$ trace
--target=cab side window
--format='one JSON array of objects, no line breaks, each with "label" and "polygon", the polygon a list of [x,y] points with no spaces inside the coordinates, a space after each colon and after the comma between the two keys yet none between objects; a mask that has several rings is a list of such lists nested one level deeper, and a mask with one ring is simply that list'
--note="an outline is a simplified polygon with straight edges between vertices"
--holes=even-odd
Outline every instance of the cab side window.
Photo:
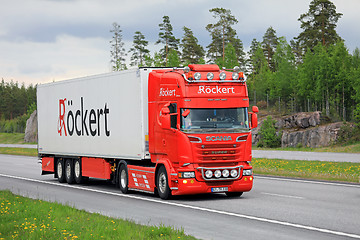
[{"label": "cab side window", "polygon": [[171,103],[169,107],[170,113],[171,114],[175,114],[170,116],[171,124],[171,128],[172,128],[176,129],[177,127],[177,104],[175,103]]}]

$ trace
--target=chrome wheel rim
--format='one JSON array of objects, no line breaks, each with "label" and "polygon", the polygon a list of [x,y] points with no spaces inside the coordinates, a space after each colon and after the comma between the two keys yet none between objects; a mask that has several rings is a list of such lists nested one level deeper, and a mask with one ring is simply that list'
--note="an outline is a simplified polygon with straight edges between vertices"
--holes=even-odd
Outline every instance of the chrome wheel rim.
[{"label": "chrome wheel rim", "polygon": [[58,162],[57,167],[57,173],[59,178],[63,177],[62,176],[62,166],[61,162]]},{"label": "chrome wheel rim", "polygon": [[126,172],[125,169],[122,169],[120,176],[120,180],[121,186],[122,188],[126,188],[127,182]]},{"label": "chrome wheel rim", "polygon": [[66,170],[65,168],[66,172],[66,176],[68,176],[69,177],[71,173],[70,165],[69,161],[66,165]]},{"label": "chrome wheel rim", "polygon": [[160,192],[164,193],[166,191],[166,187],[167,183],[166,176],[164,173],[161,173],[159,179],[159,188]]},{"label": "chrome wheel rim", "polygon": [[80,163],[81,162],[77,161],[76,160],[74,168],[75,174],[75,175],[78,179],[80,176]]}]

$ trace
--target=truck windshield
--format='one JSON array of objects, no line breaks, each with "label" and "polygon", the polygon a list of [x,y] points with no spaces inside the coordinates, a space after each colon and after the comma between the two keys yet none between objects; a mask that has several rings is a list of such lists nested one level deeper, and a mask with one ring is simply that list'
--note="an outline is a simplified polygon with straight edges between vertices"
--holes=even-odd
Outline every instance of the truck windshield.
[{"label": "truck windshield", "polygon": [[[181,115],[181,131],[186,132],[238,132],[249,131],[249,127],[248,116],[247,108],[215,108],[211,109],[208,108],[204,109],[189,109],[190,113],[185,117]],[[182,114],[186,109],[181,109]]]}]

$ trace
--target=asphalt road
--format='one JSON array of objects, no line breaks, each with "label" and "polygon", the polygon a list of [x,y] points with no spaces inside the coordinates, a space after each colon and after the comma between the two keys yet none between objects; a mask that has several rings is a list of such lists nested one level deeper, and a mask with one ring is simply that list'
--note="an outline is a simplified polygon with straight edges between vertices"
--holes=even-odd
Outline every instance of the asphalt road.
[{"label": "asphalt road", "polygon": [[134,193],[124,195],[112,185],[100,180],[91,180],[87,185],[71,185],[58,183],[52,175],[40,176],[41,168],[36,157],[31,157],[0,155],[0,189],[9,189],[14,193],[33,198],[59,202],[85,210],[119,218],[130,219],[142,224],[156,225],[163,224],[185,229],[186,233],[202,239],[315,239],[360,239],[360,185],[330,183],[255,176],[253,191],[244,194],[241,198],[228,198],[223,194],[203,195],[179,197],[169,201],[163,201],[150,194]]}]

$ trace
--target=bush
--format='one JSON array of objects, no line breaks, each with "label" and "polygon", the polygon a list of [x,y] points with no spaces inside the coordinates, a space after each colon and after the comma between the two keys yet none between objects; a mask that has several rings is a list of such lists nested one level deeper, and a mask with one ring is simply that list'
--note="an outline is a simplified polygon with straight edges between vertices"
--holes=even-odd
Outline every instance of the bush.
[{"label": "bush", "polygon": [[259,131],[260,141],[259,139],[258,147],[266,147],[273,148],[280,147],[281,145],[281,133],[277,133],[275,126],[276,121],[271,118],[273,117],[269,116],[263,122],[261,127]]},{"label": "bush", "polygon": [[337,143],[351,143],[355,142],[360,141],[360,129],[359,125],[355,125],[348,123],[345,122],[343,126],[342,125],[338,133]]}]

